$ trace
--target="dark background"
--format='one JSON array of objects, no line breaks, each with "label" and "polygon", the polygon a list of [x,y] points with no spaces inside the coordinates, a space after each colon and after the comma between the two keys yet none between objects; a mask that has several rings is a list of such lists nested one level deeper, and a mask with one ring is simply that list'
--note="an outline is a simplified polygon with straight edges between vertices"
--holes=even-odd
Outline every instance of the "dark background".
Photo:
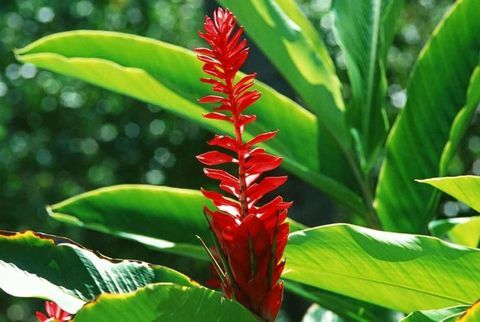
[{"label": "dark background", "polygon": [[[82,82],[18,63],[11,52],[15,48],[19,48],[43,36],[56,32],[78,29],[112,30],[147,36],[190,48],[201,45],[196,33],[201,28],[204,13],[210,13],[217,4],[212,0],[127,0],[93,1],[4,0],[0,2],[0,230],[22,230],[29,229],[67,236],[89,248],[96,249],[111,257],[134,258],[171,266],[200,280],[204,280],[207,268],[190,260],[153,252],[138,244],[122,240],[112,240],[110,236],[86,231],[60,224],[48,218],[44,206],[94,188],[121,183],[147,183],[189,188],[196,188],[210,184],[201,174],[201,168],[193,156],[206,150],[204,141],[211,135],[195,125],[138,101],[97,88]],[[454,1],[448,0],[407,1],[394,42],[388,56],[389,100],[389,114],[392,120],[405,103],[405,87],[413,62],[428,36],[447,8]],[[335,207],[320,193],[293,178],[289,182],[283,193],[296,204],[290,215],[307,224],[314,225],[343,220]],[[303,0],[301,5],[328,45],[343,81],[347,79],[341,54],[331,31],[332,19],[326,11],[330,0]],[[480,174],[480,151],[479,122],[474,121],[451,169],[452,174],[473,173]],[[0,291],[0,321],[34,321],[33,312],[41,306],[43,301],[32,299],[15,299]],[[294,99],[296,95],[253,44],[252,55],[245,69],[259,71],[259,79]],[[289,295],[281,321],[298,321],[307,304]],[[445,199],[439,212],[443,216],[454,216],[469,209],[454,201]]]}]

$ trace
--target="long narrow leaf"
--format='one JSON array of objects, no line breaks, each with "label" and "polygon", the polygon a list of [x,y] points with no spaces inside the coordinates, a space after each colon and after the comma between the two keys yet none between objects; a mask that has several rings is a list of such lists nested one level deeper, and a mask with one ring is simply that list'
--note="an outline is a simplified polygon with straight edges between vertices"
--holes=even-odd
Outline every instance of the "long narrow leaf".
[{"label": "long narrow leaf", "polygon": [[[203,119],[202,114],[207,112],[206,108],[197,103],[197,99],[203,96],[210,91],[207,86],[199,81],[203,74],[200,63],[192,52],[183,48],[151,39],[128,34],[100,31],[72,31],[47,36],[16,52],[18,59],[26,63],[31,63],[43,68],[80,79],[116,92],[128,95],[149,103],[160,106],[171,112],[217,132],[231,132],[231,128],[219,122]],[[277,139],[264,144],[269,150],[284,157],[284,167],[306,181],[330,194],[333,198],[360,212],[363,207],[361,199],[341,182],[335,179],[320,162],[318,148],[320,144],[316,117],[291,100],[258,81],[256,87],[263,95],[251,111],[258,116],[258,121],[250,127],[247,137],[277,129],[282,129]],[[337,163],[338,172],[346,173]]]},{"label": "long narrow leaf", "polygon": [[318,145],[322,173],[327,173],[332,177],[346,184],[356,186],[352,170],[350,134],[346,127],[344,111],[344,104],[341,92],[341,84],[336,74],[334,65],[324,44],[315,29],[304,15],[295,0],[219,0],[220,3],[231,9],[245,28],[248,34],[299,95],[304,103],[317,115],[319,136]]},{"label": "long narrow leaf", "polygon": [[[155,249],[205,260],[209,259],[196,236],[200,236],[204,240],[208,242],[211,238],[207,223],[203,211],[203,206],[211,204],[199,191],[159,186],[141,185],[118,185],[94,190],[74,197],[48,207],[49,214],[55,219],[65,223],[90,229],[139,242]],[[291,220],[289,225],[292,232],[306,227]]]},{"label": "long narrow leaf", "polygon": [[387,83],[385,69],[387,51],[393,39],[395,24],[404,3],[400,0],[378,0],[362,1],[334,0],[333,5],[333,11],[335,15],[335,30],[344,55],[352,91],[352,99],[347,108],[348,119],[350,126],[358,132],[361,148],[359,152],[364,160],[366,169],[370,168],[380,148],[383,144],[389,126],[385,110]]},{"label": "long narrow leaf", "polygon": [[[434,32],[430,40],[421,52],[407,89],[408,100],[406,106],[397,120],[387,140],[387,155],[380,174],[375,205],[383,227],[387,230],[414,232],[425,232],[428,223],[434,215],[438,201],[438,193],[428,187],[418,184],[413,180],[439,176],[441,156],[449,138],[449,133],[457,114],[466,104],[470,79],[479,61],[480,43],[480,19],[478,19],[478,11],[480,0],[459,0],[452,7],[446,16]],[[465,117],[462,122],[470,122]],[[442,168],[448,166],[443,163]]]}]

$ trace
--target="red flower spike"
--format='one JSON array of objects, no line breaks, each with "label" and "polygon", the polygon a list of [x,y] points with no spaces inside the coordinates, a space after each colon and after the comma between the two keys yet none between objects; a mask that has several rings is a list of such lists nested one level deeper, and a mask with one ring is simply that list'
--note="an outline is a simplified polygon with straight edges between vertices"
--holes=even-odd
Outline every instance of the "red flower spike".
[{"label": "red flower spike", "polygon": [[266,153],[264,149],[253,146],[274,138],[278,131],[262,133],[248,141],[244,140],[243,134],[246,126],[256,120],[256,116],[243,113],[260,98],[261,94],[253,88],[256,72],[237,80],[238,72],[248,56],[247,41],[242,37],[243,27],[237,28],[236,19],[230,11],[219,8],[214,13],[213,19],[206,17],[203,32],[198,33],[211,48],[195,48],[199,60],[204,63],[203,70],[209,77],[201,78],[201,82],[211,85],[214,95],[207,95],[199,99],[200,103],[213,104],[213,111],[204,115],[207,119],[230,122],[233,126],[234,136],[217,135],[207,144],[224,149],[226,151],[210,151],[197,156],[198,161],[208,166],[215,166],[228,163],[238,167],[238,171],[233,174],[221,169],[204,168],[204,172],[206,176],[219,181],[219,186],[227,195],[218,192],[201,190],[204,196],[212,200],[217,210],[204,209],[216,246],[211,252],[215,262],[222,267],[213,269],[216,279],[209,281],[209,285],[220,285],[227,297],[234,298],[266,321],[274,321],[280,308],[283,294],[283,283],[279,280],[285,264],[283,253],[288,237],[289,226],[286,220],[287,210],[291,205],[279,196],[268,202],[262,202],[264,196],[286,182],[286,177],[262,177],[264,173],[280,166],[283,158]]},{"label": "red flower spike", "polygon": [[48,315],[49,316],[47,316],[41,312],[37,311],[36,316],[39,322],[61,322],[70,321],[72,320],[72,316],[67,312],[62,310],[55,302],[46,301],[45,304],[45,309]]}]

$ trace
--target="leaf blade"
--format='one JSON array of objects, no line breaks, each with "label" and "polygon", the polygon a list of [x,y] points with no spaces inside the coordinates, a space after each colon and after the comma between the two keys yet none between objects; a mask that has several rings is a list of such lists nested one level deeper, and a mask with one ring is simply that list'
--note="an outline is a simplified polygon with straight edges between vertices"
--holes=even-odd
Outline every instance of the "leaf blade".
[{"label": "leaf blade", "polygon": [[[283,278],[344,295],[392,309],[407,312],[425,309],[431,309],[471,303],[477,299],[480,282],[475,277],[480,273],[480,250],[449,244],[431,237],[384,232],[351,225],[337,224],[299,231],[291,234],[285,253],[287,264]],[[335,249],[329,245],[336,245]]]},{"label": "leaf blade", "polygon": [[[125,94],[149,103],[161,106],[170,112],[199,124],[207,129],[222,133],[231,133],[232,129],[222,122],[204,119],[201,115],[211,111],[197,103],[197,99],[210,92],[209,87],[198,80],[204,76],[199,62],[193,52],[180,47],[143,37],[115,32],[80,30],[55,34],[39,39],[26,47],[15,52],[18,60],[59,73],[77,78],[119,93]],[[250,126],[245,138],[249,139],[260,133],[281,129],[277,139],[269,142],[264,145],[270,152],[284,156],[284,167],[312,185],[325,191],[339,201],[354,209],[364,208],[360,197],[344,182],[332,176],[319,161],[318,145],[320,144],[316,117],[291,100],[257,80],[255,88],[262,92],[262,98],[252,108],[252,112],[258,116],[257,121]],[[332,162],[340,173],[349,178],[337,163]],[[129,50],[116,50],[122,47]],[[276,113],[271,113],[274,106]]]},{"label": "leaf blade", "polygon": [[182,274],[168,268],[135,261],[115,261],[109,258],[97,255],[65,238],[30,232],[14,233],[2,231],[0,235],[0,288],[9,294],[20,297],[36,297],[48,299],[55,302],[65,310],[71,313],[78,311],[84,303],[95,298],[100,293],[128,293],[153,282],[172,282],[184,285],[194,286],[198,285]]},{"label": "leaf blade", "polygon": [[[434,32],[430,40],[421,52],[407,89],[407,104],[395,123],[387,139],[387,155],[381,169],[376,194],[375,207],[385,230],[412,232],[424,232],[433,215],[438,202],[438,194],[427,187],[416,184],[413,180],[437,176],[440,170],[439,165],[444,148],[449,138],[449,131],[459,110],[464,106],[467,99],[466,95],[472,73],[478,64],[478,53],[480,49],[480,39],[476,36],[480,31],[480,23],[475,13],[480,3],[478,0],[462,0],[455,3]],[[409,152],[413,146],[417,147],[414,154]]]},{"label": "leaf blade", "polygon": [[189,321],[194,317],[195,321],[204,322],[216,321],[249,322],[256,322],[257,320],[252,313],[236,302],[226,299],[216,292],[203,287],[195,288],[163,283],[145,287],[133,293],[120,295],[116,294],[104,294],[81,310],[74,319],[75,322],[86,322],[134,321],[143,322],[162,321],[166,322]]}]

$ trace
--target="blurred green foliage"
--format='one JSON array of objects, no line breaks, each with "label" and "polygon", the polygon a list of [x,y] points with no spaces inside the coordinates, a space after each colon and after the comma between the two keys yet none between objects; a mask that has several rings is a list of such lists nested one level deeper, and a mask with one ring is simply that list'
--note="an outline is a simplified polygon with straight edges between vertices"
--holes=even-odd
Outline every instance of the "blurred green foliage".
[{"label": "blurred green foliage", "polygon": [[[11,230],[33,229],[67,236],[91,248],[98,249],[108,255],[143,259],[172,266],[197,278],[204,278],[193,273],[200,267],[190,260],[159,254],[125,241],[111,242],[109,237],[61,225],[47,218],[44,206],[97,187],[122,183],[148,183],[193,188],[208,184],[201,174],[201,168],[193,156],[205,150],[205,141],[210,135],[197,126],[170,115],[159,109],[69,78],[36,69],[33,65],[22,65],[15,60],[12,51],[48,34],[75,29],[95,29],[121,31],[154,38],[191,48],[201,44],[196,32],[200,29],[204,14],[216,6],[214,0],[82,0],[60,1],[36,0],[8,0],[0,3],[0,229]],[[388,52],[389,115],[393,119],[406,102],[405,89],[411,67],[425,40],[453,0],[407,0],[393,46]],[[292,214],[308,224],[317,224],[333,220],[334,208],[325,198],[318,198],[318,192],[292,178],[284,191],[296,204]],[[345,97],[349,95],[344,60],[332,31],[333,21],[328,11],[330,0],[301,0],[300,4],[328,45],[344,83]],[[478,112],[451,170],[451,174],[473,173],[480,175],[480,124]],[[35,321],[31,314],[42,301],[14,299],[2,293],[0,297],[0,321]],[[254,45],[247,70],[259,70],[259,78],[293,98],[294,93]],[[287,299],[287,311],[280,317],[280,321],[296,321],[306,306],[293,304],[295,299]],[[470,210],[455,201],[445,200],[442,211],[445,216],[454,216]]]}]

